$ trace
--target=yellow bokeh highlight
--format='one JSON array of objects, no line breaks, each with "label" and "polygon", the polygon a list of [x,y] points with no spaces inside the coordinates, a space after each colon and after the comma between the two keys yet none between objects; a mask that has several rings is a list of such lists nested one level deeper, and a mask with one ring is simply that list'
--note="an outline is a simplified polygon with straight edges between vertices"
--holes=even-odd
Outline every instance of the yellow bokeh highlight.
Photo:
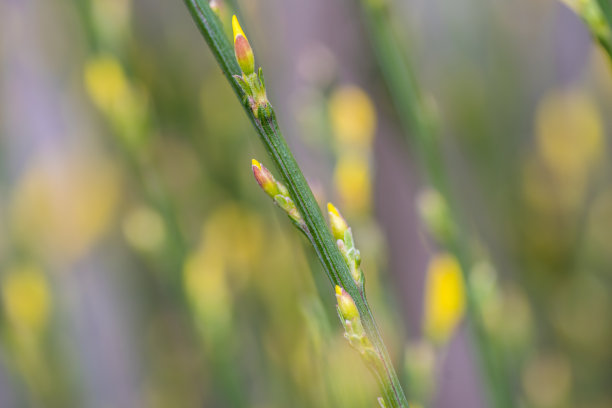
[{"label": "yellow bokeh highlight", "polygon": [[222,255],[209,247],[201,250],[189,256],[185,263],[183,274],[185,291],[190,302],[204,325],[208,328],[210,335],[226,331],[230,327],[231,319],[231,298],[226,275],[226,264]]},{"label": "yellow bokeh highlight", "polygon": [[371,144],[375,130],[376,124],[376,115],[373,103],[366,93],[361,89],[355,86],[346,86],[340,88],[334,92],[329,101],[329,110],[333,133],[341,145],[346,145],[360,147],[364,146],[367,147]]},{"label": "yellow bokeh highlight", "polygon": [[111,55],[101,55],[92,58],[87,61],[84,68],[84,83],[86,92],[94,103],[106,116],[118,137],[133,148],[138,148],[147,138],[150,132],[148,128],[148,97],[144,88],[133,84],[129,81],[119,60]]},{"label": "yellow bokeh highlight", "polygon": [[102,110],[109,110],[121,104],[127,96],[129,92],[129,85],[122,67],[117,59],[109,55],[104,55],[90,59],[86,64],[84,75],[86,89],[95,104]]},{"label": "yellow bokeh highlight", "polygon": [[246,209],[229,202],[217,208],[204,223],[201,239],[198,248],[189,255],[185,263],[183,273],[183,283],[187,296],[195,310],[200,323],[206,327],[205,334],[211,341],[215,336],[226,335],[231,326],[231,317],[233,302],[233,292],[241,289],[245,284],[253,265],[258,264],[263,240],[261,220]]},{"label": "yellow bokeh highlight", "polygon": [[34,265],[21,265],[8,269],[2,279],[1,289],[2,295],[2,302],[6,317],[13,326],[21,330],[33,333],[39,333],[46,325],[48,321],[51,307],[51,298],[46,278],[42,270]]},{"label": "yellow bokeh highlight", "polygon": [[538,150],[543,160],[556,175],[565,178],[582,180],[589,170],[602,159],[602,154],[605,150],[604,132],[601,115],[595,103],[585,94],[575,91],[555,91],[543,98],[538,107],[536,114],[536,138]]},{"label": "yellow bokeh highlight", "polygon": [[354,216],[368,212],[370,208],[371,194],[371,171],[369,158],[371,154],[371,148],[376,126],[376,114],[374,106],[371,100],[365,92],[357,86],[351,85],[340,87],[334,91],[329,100],[328,110],[332,131],[335,138],[338,159],[334,172],[334,185],[340,199],[341,207],[346,214]]},{"label": "yellow bokeh highlight", "polygon": [[371,186],[369,162],[367,158],[360,156],[348,155],[344,155],[340,157],[334,172],[334,184],[339,195],[343,212],[349,214],[362,213],[369,210],[371,197]]},{"label": "yellow bokeh highlight", "polygon": [[556,90],[546,95],[538,104],[535,122],[536,139],[535,150],[526,156],[522,164],[522,192],[526,202],[531,208],[544,216],[533,222],[551,222],[555,227],[541,225],[538,229],[539,236],[535,240],[553,251],[558,244],[559,236],[556,227],[560,225],[555,217],[566,217],[577,212],[583,203],[591,179],[597,171],[601,171],[606,149],[604,126],[601,115],[595,103],[589,96],[578,90]]},{"label": "yellow bokeh highlight", "polygon": [[202,246],[223,256],[234,274],[235,284],[242,283],[251,267],[259,262],[261,255],[263,239],[263,226],[260,218],[248,209],[232,203],[226,203],[213,212],[206,221],[202,230]]},{"label": "yellow bokeh highlight", "polygon": [[437,254],[430,262],[427,273],[425,291],[425,306],[424,329],[426,335],[432,340],[438,343],[445,343],[449,339],[457,325],[464,315],[465,305],[465,292],[463,279],[460,266],[456,258],[449,254]]},{"label": "yellow bokeh highlight", "polygon": [[21,243],[33,249],[46,258],[64,264],[74,261],[83,255],[88,250],[107,228],[117,203],[119,192],[119,174],[112,163],[99,158],[89,158],[57,157],[50,155],[34,159],[16,186],[11,202],[11,227]]}]

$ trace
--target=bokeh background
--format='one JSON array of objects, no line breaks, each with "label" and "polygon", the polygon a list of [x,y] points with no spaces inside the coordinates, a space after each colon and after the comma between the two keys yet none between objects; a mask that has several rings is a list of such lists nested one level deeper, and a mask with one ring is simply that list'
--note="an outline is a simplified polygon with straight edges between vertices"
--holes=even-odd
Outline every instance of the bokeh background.
[{"label": "bokeh background", "polygon": [[[374,407],[379,394],[373,379],[343,337],[335,311],[333,291],[309,246],[253,181],[250,158],[256,158],[276,172],[181,0],[0,0],[0,407]],[[393,25],[433,111],[452,188],[465,227],[461,235],[474,261],[463,283],[457,261],[435,242],[420,214],[436,204],[377,64],[356,0],[247,0],[221,2],[221,16],[227,27],[232,12],[238,13],[266,76],[267,89],[289,143],[321,203],[333,200],[350,223],[361,251],[369,296],[395,364],[415,407],[488,407],[494,384],[481,369],[482,356],[466,322],[465,297],[468,286],[498,365],[514,398],[512,406],[542,408],[612,408],[612,186],[609,137],[612,126],[612,67],[575,14],[558,1],[391,0]]]}]

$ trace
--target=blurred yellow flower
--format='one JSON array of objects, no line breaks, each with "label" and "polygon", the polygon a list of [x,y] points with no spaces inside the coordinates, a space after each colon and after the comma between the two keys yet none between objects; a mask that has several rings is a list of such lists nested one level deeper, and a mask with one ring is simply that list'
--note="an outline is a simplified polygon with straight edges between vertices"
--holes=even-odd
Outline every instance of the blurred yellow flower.
[{"label": "blurred yellow flower", "polygon": [[536,132],[538,150],[545,162],[554,173],[562,178],[577,179],[581,181],[601,158],[605,148],[604,132],[601,115],[593,101],[586,95],[577,91],[557,91],[549,94],[538,105],[536,116]]},{"label": "blurred yellow flower", "polygon": [[372,140],[375,131],[376,123],[376,115],[373,103],[365,92],[361,89],[355,86],[346,86],[340,88],[334,92],[330,99],[329,106],[330,117],[334,134],[341,145],[362,148],[368,148]]},{"label": "blurred yellow flower", "polygon": [[129,85],[124,73],[123,69],[119,62],[115,57],[108,55],[103,55],[91,59],[86,63],[84,75],[86,89],[94,102],[101,110],[108,111],[119,105],[129,92]]},{"label": "blurred yellow flower", "polygon": [[40,268],[34,265],[29,264],[16,266],[7,270],[2,278],[2,283],[1,287],[3,306],[8,320],[17,328],[29,332],[38,333],[44,328],[48,321],[51,305],[50,295],[47,282],[43,272]]},{"label": "blurred yellow flower", "polygon": [[451,254],[437,254],[430,262],[427,273],[425,292],[425,307],[424,330],[426,335],[432,340],[438,343],[444,343],[449,339],[459,321],[464,316],[465,301],[464,283],[459,263]]},{"label": "blurred yellow flower", "polygon": [[264,228],[259,217],[246,208],[227,202],[218,209],[206,220],[202,232],[202,246],[208,248],[222,256],[235,274],[233,283],[242,284],[253,265],[258,263],[261,255],[263,239],[263,232]]},{"label": "blurred yellow flower", "polygon": [[84,80],[86,91],[96,106],[105,114],[112,125],[117,136],[132,147],[137,148],[150,135],[147,128],[148,120],[148,100],[145,88],[131,84],[125,74],[120,62],[116,57],[109,55],[101,55],[90,59],[86,62],[84,70]]},{"label": "blurred yellow flower", "polygon": [[343,211],[348,214],[362,213],[368,210],[370,205],[371,191],[371,187],[369,163],[366,157],[350,155],[343,155],[340,158],[334,172],[334,183],[342,204]]},{"label": "blurred yellow flower", "polygon": [[204,248],[189,256],[186,260],[183,273],[184,287],[189,300],[201,321],[207,328],[211,335],[222,333],[230,327],[231,319],[231,310],[232,304],[225,271],[226,266],[222,255],[210,248]]},{"label": "blurred yellow flower", "polygon": [[[543,98],[538,106],[536,114],[536,151],[527,155],[522,165],[522,191],[527,204],[544,215],[535,221],[541,222],[552,217],[552,224],[559,226],[557,218],[560,215],[566,216],[577,211],[582,204],[589,184],[589,178],[601,163],[606,150],[602,117],[595,104],[587,95],[577,91],[568,90],[552,92]],[[558,245],[559,236],[556,228],[544,226],[536,230],[541,237],[534,241],[545,244],[551,249]]]},{"label": "blurred yellow flower", "polygon": [[232,203],[226,203],[214,212],[206,221],[203,227],[201,241],[198,249],[187,258],[183,271],[184,287],[188,297],[203,324],[208,326],[218,334],[229,328],[231,321],[231,313],[233,300],[231,289],[238,289],[245,283],[252,266],[257,263],[256,259],[260,254],[262,239],[261,232],[262,228],[259,219],[247,210]]},{"label": "blurred yellow flower", "polygon": [[11,203],[11,220],[13,231],[21,242],[48,259],[62,263],[69,263],[83,255],[107,228],[117,202],[119,191],[118,173],[113,164],[102,159],[92,158],[55,157],[51,156],[34,159],[17,185]]}]

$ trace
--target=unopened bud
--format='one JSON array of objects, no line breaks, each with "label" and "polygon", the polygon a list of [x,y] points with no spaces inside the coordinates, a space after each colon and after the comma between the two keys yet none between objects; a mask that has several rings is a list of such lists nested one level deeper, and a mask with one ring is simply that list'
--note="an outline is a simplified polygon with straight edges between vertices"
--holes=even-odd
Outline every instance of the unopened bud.
[{"label": "unopened bud", "polygon": [[209,3],[209,7],[217,14],[219,14],[220,5],[219,4],[219,0],[210,0]]},{"label": "unopened bud", "polygon": [[253,52],[248,40],[241,27],[236,16],[233,14],[232,21],[232,25],[234,41],[234,47],[236,59],[244,75],[248,76],[254,73],[255,69],[254,58]]},{"label": "unopened bud", "polygon": [[333,236],[337,241],[338,239],[342,240],[344,239],[345,233],[349,228],[345,220],[340,214],[337,209],[332,203],[328,203],[327,208],[328,208],[329,220]]},{"label": "unopened bud", "polygon": [[256,159],[252,159],[252,167],[255,178],[258,183],[262,188],[270,197],[274,197],[281,192],[278,187],[277,183],[270,171],[259,163]]},{"label": "unopened bud", "polygon": [[343,319],[349,322],[359,318],[359,313],[355,304],[352,298],[344,289],[337,285],[336,284],[335,289],[339,312]]}]

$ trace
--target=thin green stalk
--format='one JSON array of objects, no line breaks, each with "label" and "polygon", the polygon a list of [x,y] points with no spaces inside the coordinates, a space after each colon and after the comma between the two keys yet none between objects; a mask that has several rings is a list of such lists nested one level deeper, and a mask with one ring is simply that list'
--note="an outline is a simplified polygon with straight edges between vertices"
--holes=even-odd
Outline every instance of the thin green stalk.
[{"label": "thin green stalk", "polygon": [[597,0],[605,20],[606,20],[608,28],[608,34],[606,38],[598,39],[601,45],[607,53],[612,63],[612,2],[609,0]]},{"label": "thin green stalk", "polygon": [[233,76],[240,75],[242,71],[234,56],[234,50],[226,37],[221,23],[205,0],[184,0],[195,22],[237,96],[243,101],[243,107],[258,133],[267,151],[281,173],[291,196],[303,218],[305,225],[304,231],[322,264],[327,275],[333,285],[339,285],[345,289],[354,300],[362,320],[365,331],[380,356],[386,376],[383,382],[383,396],[388,408],[409,406],[375,322],[364,293],[354,281],[347,265],[336,245],[322,215],[321,211],[299,167],[281,133],[274,111],[269,104],[264,108],[255,111],[246,99],[242,86]]},{"label": "thin green stalk", "polygon": [[[361,0],[360,3],[376,57],[404,129],[406,138],[414,145],[424,171],[431,184],[443,197],[449,208],[449,216],[460,231],[454,234],[447,244],[447,249],[454,254],[461,266],[466,283],[471,264],[465,231],[461,231],[460,219],[451,193],[438,136],[432,121],[432,117],[424,100],[406,55],[393,30],[390,19],[388,6],[384,0]],[[492,345],[488,340],[482,321],[479,317],[474,298],[469,285],[465,285],[469,322],[480,358],[481,363],[494,406],[500,408],[510,408],[514,406],[510,383]]]},{"label": "thin green stalk", "polygon": [[561,0],[577,14],[583,21],[589,30],[594,40],[596,40],[603,49],[612,63],[612,3],[608,0]]}]

